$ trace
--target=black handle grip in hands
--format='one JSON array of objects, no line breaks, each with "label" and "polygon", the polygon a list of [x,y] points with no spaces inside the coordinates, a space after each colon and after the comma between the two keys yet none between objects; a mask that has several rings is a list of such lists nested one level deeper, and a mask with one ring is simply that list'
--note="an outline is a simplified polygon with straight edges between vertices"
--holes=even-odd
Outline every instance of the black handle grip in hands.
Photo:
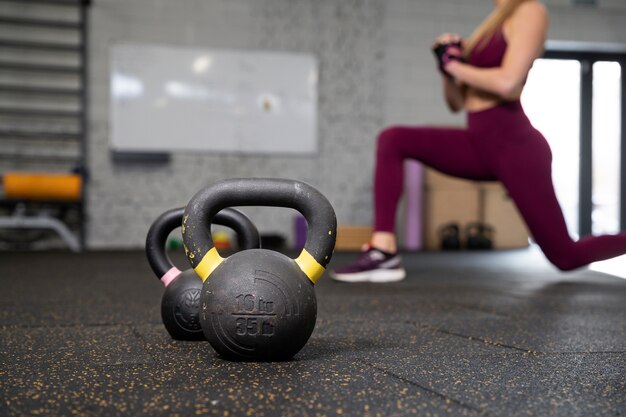
[{"label": "black handle grip in hands", "polygon": [[[336,236],[336,218],[334,210],[328,200],[317,190],[304,182],[282,179],[250,178],[248,179],[232,179],[220,181],[203,189],[193,196],[185,209],[183,235],[186,253],[192,265],[201,279],[205,280],[217,264],[210,252],[214,246],[211,235],[206,231],[216,213],[224,208],[234,206],[264,206],[283,207],[295,209],[305,217],[309,226],[305,247],[296,261],[314,283],[330,260],[334,248]],[[309,266],[316,271],[308,273],[302,265],[313,261],[318,264]]]},{"label": "black handle grip in hands", "polygon": [[449,75],[445,70],[445,65],[449,62],[453,60],[461,62],[465,62],[465,59],[463,55],[463,47],[461,41],[454,42],[437,44],[432,50],[436,58],[438,65],[438,69],[443,73],[449,76]]},{"label": "black handle grip in hands", "polygon": [[[166,211],[156,219],[150,228],[146,240],[146,252],[149,263],[152,269],[159,279],[165,275],[174,266],[167,254],[166,249],[166,242],[169,235],[172,231],[181,226],[183,219],[184,207]],[[225,226],[234,230],[237,236],[238,245],[240,250],[258,248],[260,247],[260,235],[255,225],[245,214],[238,210],[231,208],[223,210],[216,214],[213,220],[213,224]],[[210,222],[207,230],[210,236]]]}]

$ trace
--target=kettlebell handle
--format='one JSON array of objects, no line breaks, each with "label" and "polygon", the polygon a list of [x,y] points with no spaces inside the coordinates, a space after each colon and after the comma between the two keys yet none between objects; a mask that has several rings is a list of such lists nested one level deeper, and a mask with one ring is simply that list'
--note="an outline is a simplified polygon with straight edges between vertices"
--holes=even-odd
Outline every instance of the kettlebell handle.
[{"label": "kettlebell handle", "polygon": [[[175,278],[180,272],[173,264],[166,252],[166,242],[168,237],[171,232],[182,225],[184,211],[184,207],[172,209],[165,212],[156,219],[151,226],[147,235],[146,242],[146,252],[149,263],[152,269],[159,279],[163,281],[166,286],[172,280],[167,277]],[[233,208],[229,208],[221,211],[214,216],[213,224],[229,227],[236,232],[238,245],[240,249],[260,248],[260,237],[257,229],[253,222],[242,212]],[[207,230],[210,234],[210,223]]]},{"label": "kettlebell handle", "polygon": [[321,277],[332,255],[336,237],[336,218],[334,210],[326,197],[313,187],[305,183],[288,179],[248,178],[244,179],[228,179],[217,182],[199,191],[190,201],[185,209],[182,232],[186,255],[197,274],[204,282],[223,260],[215,250],[211,235],[207,231],[215,214],[226,207],[239,206],[260,206],[283,207],[295,209],[304,216],[308,224],[308,231],[305,246],[295,261],[308,278],[314,283]]}]

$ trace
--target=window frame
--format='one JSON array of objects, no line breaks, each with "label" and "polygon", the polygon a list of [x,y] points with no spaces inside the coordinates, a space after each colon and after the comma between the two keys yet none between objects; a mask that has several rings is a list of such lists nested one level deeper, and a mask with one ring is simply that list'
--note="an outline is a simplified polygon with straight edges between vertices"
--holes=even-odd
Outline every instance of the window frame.
[{"label": "window frame", "polygon": [[583,236],[592,234],[593,191],[592,187],[593,173],[592,156],[593,124],[593,64],[602,61],[617,62],[621,68],[621,81],[620,170],[620,217],[619,222],[621,231],[626,231],[626,68],[626,45],[609,43],[566,41],[550,41],[546,42],[544,55],[540,58],[548,59],[577,60],[581,63],[580,138],[579,207],[579,235]]}]

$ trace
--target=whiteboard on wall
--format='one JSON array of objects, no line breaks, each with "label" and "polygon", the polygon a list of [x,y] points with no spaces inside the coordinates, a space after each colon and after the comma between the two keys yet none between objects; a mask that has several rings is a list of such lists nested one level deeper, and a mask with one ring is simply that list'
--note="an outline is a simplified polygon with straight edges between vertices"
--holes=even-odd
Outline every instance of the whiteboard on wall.
[{"label": "whiteboard on wall", "polygon": [[116,152],[155,152],[188,151],[301,154],[317,152],[317,101],[318,61],[313,55],[250,51],[236,51],[124,43],[112,46],[110,83],[111,101],[111,147]]}]

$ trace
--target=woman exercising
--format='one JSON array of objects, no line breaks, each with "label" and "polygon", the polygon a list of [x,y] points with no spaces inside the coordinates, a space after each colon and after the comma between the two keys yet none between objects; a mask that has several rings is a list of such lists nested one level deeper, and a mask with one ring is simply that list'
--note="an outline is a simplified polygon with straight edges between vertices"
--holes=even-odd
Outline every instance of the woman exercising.
[{"label": "woman exercising", "polygon": [[387,282],[401,280],[406,276],[397,249],[397,241],[394,232],[396,209],[403,187],[403,159],[414,159],[448,175],[479,181],[501,181],[518,208],[534,239],[549,260],[561,270],[569,270],[626,253],[626,234],[587,237],[575,242],[569,236],[565,221],[554,191],[551,174],[551,151],[544,137],[532,126],[523,110],[519,99],[533,61],[542,54],[548,26],[547,12],[542,4],[534,0],[494,0],[495,9],[465,42],[456,34],[444,34],[438,38],[432,48],[438,56],[446,102],[452,112],[467,110],[467,129],[449,129],[430,127],[390,127],[381,132],[378,138],[374,184],[374,231],[369,244],[354,263],[330,272],[332,279],[350,282]]}]

